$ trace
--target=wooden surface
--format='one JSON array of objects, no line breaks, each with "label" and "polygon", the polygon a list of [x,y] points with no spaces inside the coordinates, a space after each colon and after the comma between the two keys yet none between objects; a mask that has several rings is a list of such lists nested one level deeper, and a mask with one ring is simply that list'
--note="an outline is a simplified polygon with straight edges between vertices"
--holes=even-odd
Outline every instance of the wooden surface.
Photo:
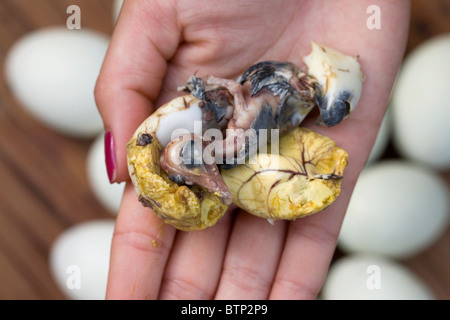
[{"label": "wooden surface", "polygon": [[[110,214],[99,204],[90,190],[86,174],[86,155],[92,140],[77,140],[57,133],[45,127],[26,113],[7,89],[4,79],[0,77],[0,299],[66,299],[52,279],[48,266],[48,255],[52,242],[66,228],[77,223],[98,218],[111,218]],[[66,8],[73,4],[79,5],[82,11],[82,27],[95,29],[109,34],[113,31],[112,14],[112,0],[0,0],[0,73],[3,74],[3,60],[8,50],[15,41],[28,32],[41,27],[52,25],[66,25]],[[431,288],[439,299],[450,299],[450,229],[430,248],[416,256],[403,262],[421,277]],[[413,2],[413,8],[410,38],[408,44],[408,52],[432,35],[450,31],[450,0],[432,1],[418,0]],[[442,174],[450,184],[450,171]]]}]

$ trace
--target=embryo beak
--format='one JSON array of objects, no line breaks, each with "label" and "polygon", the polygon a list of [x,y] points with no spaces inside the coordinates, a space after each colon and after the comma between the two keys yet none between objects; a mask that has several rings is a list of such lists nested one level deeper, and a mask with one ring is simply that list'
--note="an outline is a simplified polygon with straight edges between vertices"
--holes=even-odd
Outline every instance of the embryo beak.
[{"label": "embryo beak", "polygon": [[327,126],[330,127],[337,125],[342,122],[342,121],[350,112],[350,107],[348,101],[340,99],[336,99],[327,106],[322,105],[318,103],[319,108],[322,122]]},{"label": "embryo beak", "polygon": [[186,134],[177,139],[171,140],[163,149],[160,155],[160,166],[171,180],[179,184],[198,185],[219,197],[220,201],[226,205],[230,205],[232,201],[232,197],[230,191],[223,181],[216,163],[206,163],[203,158],[203,147],[205,147],[205,143],[202,138],[193,134]]},{"label": "embryo beak", "polygon": [[317,80],[315,87],[315,98],[321,114],[321,122],[328,126],[334,126],[340,123],[348,114],[354,110],[358,103],[361,93],[364,76],[359,61],[358,57],[349,56],[328,47],[312,42],[312,53],[302,59],[308,67],[308,74]]}]

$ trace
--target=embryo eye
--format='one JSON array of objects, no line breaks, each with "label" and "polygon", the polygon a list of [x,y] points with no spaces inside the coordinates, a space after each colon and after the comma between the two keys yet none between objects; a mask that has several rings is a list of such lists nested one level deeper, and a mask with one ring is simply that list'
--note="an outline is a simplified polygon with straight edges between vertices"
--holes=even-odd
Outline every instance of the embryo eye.
[{"label": "embryo eye", "polygon": [[180,152],[180,157],[182,161],[183,164],[187,167],[195,167],[202,166],[203,164],[202,155],[203,153],[202,142],[197,140],[198,139],[192,139],[194,140],[187,141],[181,149]]},{"label": "embryo eye", "polygon": [[349,115],[351,111],[351,106],[349,101],[346,101],[344,102],[345,106],[345,116]]}]

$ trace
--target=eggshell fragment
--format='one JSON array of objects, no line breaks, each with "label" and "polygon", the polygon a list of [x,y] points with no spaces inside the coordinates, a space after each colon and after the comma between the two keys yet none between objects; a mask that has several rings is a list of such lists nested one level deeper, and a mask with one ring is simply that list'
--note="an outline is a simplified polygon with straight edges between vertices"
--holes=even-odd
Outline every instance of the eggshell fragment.
[{"label": "eggshell fragment", "polygon": [[448,225],[450,209],[448,200],[450,193],[446,185],[438,175],[422,166],[401,160],[391,160],[378,163],[365,168],[362,172],[355,186],[340,233],[338,245],[344,251],[353,253],[358,252],[375,253],[400,258],[411,256],[427,248],[441,235]]},{"label": "eggshell fragment", "polygon": [[94,94],[94,88],[109,42],[109,38],[102,34],[86,28],[79,30],[70,30],[64,27],[51,27],[36,30],[27,34],[18,40],[9,51],[5,61],[5,75],[8,86],[21,104],[26,109],[44,124],[57,131],[76,137],[93,137],[101,131],[103,124],[95,103]]},{"label": "eggshell fragment", "polygon": [[429,300],[435,298],[432,292],[422,280],[406,267],[393,260],[373,255],[351,255],[339,259],[332,264],[322,289],[321,296],[323,300]]},{"label": "eggshell fragment", "polygon": [[108,271],[109,267],[110,249],[114,226],[114,220],[104,219],[106,220],[96,220],[84,222],[73,226],[64,231],[54,242],[51,248],[49,261],[52,274],[61,291],[66,295],[68,299],[79,300],[101,300],[105,298]]},{"label": "eggshell fragment", "polygon": [[347,101],[349,103],[350,111],[353,111],[358,103],[360,98],[364,76],[357,57],[351,57],[329,47],[313,42],[312,43],[312,53],[304,57],[303,59],[308,68],[308,74],[316,78],[324,95],[324,103],[323,108],[327,109],[331,108],[333,102],[338,99],[342,99],[343,92],[348,96]]},{"label": "eggshell fragment", "polygon": [[393,118],[393,136],[395,145],[401,155],[410,159],[421,162],[439,169],[450,169],[450,103],[448,97],[448,93],[450,86],[450,34],[445,34],[428,40],[411,52],[404,62],[397,79],[392,96]]},{"label": "eggshell fragment", "polygon": [[111,214],[116,215],[119,209],[125,184],[125,182],[111,184],[108,177],[105,164],[104,141],[104,133],[101,133],[92,143],[87,156],[87,162],[86,164],[88,180],[93,193],[97,199]]}]

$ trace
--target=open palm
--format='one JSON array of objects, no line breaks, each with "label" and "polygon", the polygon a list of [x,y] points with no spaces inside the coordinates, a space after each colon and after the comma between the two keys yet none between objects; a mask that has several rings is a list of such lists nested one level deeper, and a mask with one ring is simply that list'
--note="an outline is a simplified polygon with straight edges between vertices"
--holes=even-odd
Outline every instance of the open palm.
[{"label": "open palm", "polygon": [[355,182],[368,157],[384,113],[392,85],[404,51],[409,15],[408,1],[378,1],[381,12],[381,29],[372,30],[366,27],[368,1],[237,1],[125,1],[96,88],[96,98],[107,132],[107,162],[110,179],[115,182],[128,180],[125,145],[137,127],[154,109],[177,95],[176,88],[181,85],[193,74],[235,78],[255,62],[268,59],[289,61],[301,65],[301,57],[311,51],[310,41],[316,41],[350,55],[358,55],[366,77],[360,102],[351,116],[338,126],[331,128],[315,126],[311,120],[304,124],[332,138],[349,153],[349,164],[346,170],[341,195],[331,206],[322,212],[293,222],[278,221],[273,225],[239,210],[228,212],[216,226],[201,231],[179,232],[163,222],[149,209],[140,205],[131,182],[127,184],[117,220],[112,246],[107,298],[200,299],[286,299],[315,298],[321,287],[334,251],[341,223]]}]

